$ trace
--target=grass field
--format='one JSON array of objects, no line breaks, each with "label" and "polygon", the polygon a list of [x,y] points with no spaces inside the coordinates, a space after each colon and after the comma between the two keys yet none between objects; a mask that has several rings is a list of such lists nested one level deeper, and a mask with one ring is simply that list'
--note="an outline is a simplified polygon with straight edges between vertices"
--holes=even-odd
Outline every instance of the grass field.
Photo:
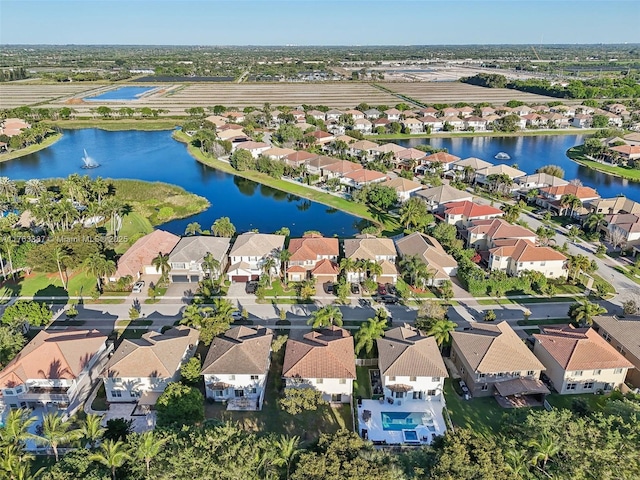
[{"label": "grass field", "polygon": [[68,291],[64,290],[58,274],[35,273],[21,278],[17,284],[7,283],[0,292],[0,296],[10,295],[33,296],[59,296],[63,297],[74,296],[91,296],[95,293],[96,287],[96,279],[92,276],[88,276],[85,272],[80,272],[70,275],[68,283]]},{"label": "grass field", "polygon": [[484,397],[474,398],[470,400],[464,400],[457,394],[453,387],[451,379],[446,379],[444,392],[447,405],[452,421],[455,427],[470,428],[481,434],[497,434],[505,414],[505,410],[501,408],[493,397]]},{"label": "grass field", "polygon": [[148,119],[144,118],[134,119],[106,119],[98,118],[96,119],[85,119],[61,120],[48,123],[64,129],[72,129],[95,128],[112,131],[127,130],[146,130],[150,131],[161,130],[170,130],[175,128],[177,124],[179,124],[183,121],[170,118],[166,118]]},{"label": "grass field", "polygon": [[577,146],[569,149],[566,154],[572,160],[580,164],[595,170],[636,182],[640,182],[640,170],[630,167],[615,166],[590,160],[585,157],[583,151],[582,146]]},{"label": "grass field", "polygon": [[62,134],[57,133],[48,136],[44,141],[38,144],[34,144],[27,147],[23,149],[16,150],[4,153],[0,153],[0,162],[2,162],[10,160],[24,156],[44,149],[55,143],[62,138]]}]

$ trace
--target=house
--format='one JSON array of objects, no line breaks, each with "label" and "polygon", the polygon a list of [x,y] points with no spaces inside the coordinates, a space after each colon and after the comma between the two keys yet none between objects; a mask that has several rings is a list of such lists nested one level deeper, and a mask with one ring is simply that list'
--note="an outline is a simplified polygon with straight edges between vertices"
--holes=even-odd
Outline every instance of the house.
[{"label": "house", "polygon": [[160,254],[167,254],[173,250],[180,240],[180,237],[163,230],[154,230],[153,232],[142,237],[135,242],[117,261],[117,269],[115,275],[109,280],[114,281],[125,276],[130,276],[135,279],[139,278],[142,274],[156,275],[160,273],[152,263],[153,259]]},{"label": "house", "polygon": [[640,159],[640,145],[634,145],[636,146],[628,145],[621,145],[617,146],[609,147],[609,150],[613,152],[622,160],[626,162],[632,161]]},{"label": "house", "polygon": [[244,113],[236,111],[229,111],[222,114],[231,121],[238,123],[244,122],[246,118]]},{"label": "house", "polygon": [[107,336],[97,330],[83,330],[68,328],[62,331],[41,330],[0,372],[0,412],[6,408],[14,409],[21,408],[48,408],[55,407],[66,418],[72,415],[84,402],[90,394],[93,384],[112,350],[113,345],[107,342]]},{"label": "house", "polygon": [[309,116],[310,116],[316,120],[323,120],[324,122],[325,118],[326,120],[325,113],[319,110],[310,110],[305,113]]},{"label": "house", "polygon": [[397,177],[383,182],[380,184],[387,187],[392,188],[397,192],[398,199],[401,203],[406,201],[417,192],[418,192],[424,188],[424,186],[417,182],[400,177]]},{"label": "house", "polygon": [[324,145],[331,142],[335,140],[335,136],[327,132],[321,130],[317,130],[312,132],[304,135],[315,138],[315,144]]},{"label": "house", "polygon": [[368,120],[374,120],[379,118],[383,114],[378,109],[372,108],[367,110],[363,112]]},{"label": "house", "polygon": [[127,402],[138,403],[138,407],[155,405],[156,400],[164,391],[168,384],[180,380],[180,367],[193,356],[198,343],[199,331],[185,326],[180,326],[169,329],[164,333],[149,331],[140,338],[130,339],[124,339],[109,360],[101,375],[106,392],[107,402]]},{"label": "house", "polygon": [[444,222],[461,227],[467,227],[473,222],[477,220],[485,220],[500,217],[504,215],[503,211],[495,207],[488,205],[481,205],[468,200],[466,201],[450,202],[444,205]]},{"label": "house", "polygon": [[426,170],[433,169],[435,165],[442,165],[443,171],[446,171],[450,169],[452,164],[460,160],[461,158],[443,151],[437,152],[427,156],[423,157],[421,161],[421,166],[416,169],[424,171]]},{"label": "house", "polygon": [[[252,232],[247,232],[237,237],[229,254],[230,260],[230,264],[227,274],[228,279],[233,282],[244,282],[252,280],[257,280],[263,272],[263,265],[268,258],[274,258],[284,247],[285,236],[272,234],[264,234]],[[271,273],[279,276],[280,268],[280,263],[277,259]]]},{"label": "house", "polygon": [[513,182],[519,187],[519,191],[526,192],[533,189],[538,189],[546,187],[551,187],[568,185],[569,182],[561,178],[543,172],[541,173],[536,173],[516,178]]},{"label": "house", "polygon": [[288,155],[284,158],[284,162],[288,165],[294,167],[301,167],[311,160],[319,157],[319,155],[300,150],[295,152]]},{"label": "house", "polygon": [[458,115],[460,113],[458,109],[451,107],[445,107],[441,112],[442,116],[443,116],[445,120],[445,122],[447,117],[454,117]]},{"label": "house", "polygon": [[534,271],[542,273],[546,278],[566,278],[567,274],[566,263],[567,257],[558,251],[546,246],[537,246],[534,242],[527,239],[510,239],[495,242],[496,247],[489,249],[490,254],[488,264],[489,269],[492,271],[498,270],[506,272],[509,276],[519,276],[528,271]]},{"label": "house", "polygon": [[356,377],[355,356],[353,338],[348,331],[336,326],[331,326],[324,329],[305,334],[301,340],[291,338],[287,339],[282,373],[286,387],[293,388],[310,387],[322,392],[324,399],[333,403],[350,403],[353,389],[353,382]]},{"label": "house", "polygon": [[388,330],[382,338],[377,339],[378,354],[378,362],[382,384],[384,398],[407,401],[431,401],[440,402],[443,398],[444,379],[449,376],[437,344],[434,337],[428,337],[414,327],[406,325]]},{"label": "house", "polygon": [[8,118],[3,120],[0,124],[0,135],[4,135],[8,137],[16,136],[22,133],[22,130],[31,128],[31,125],[23,120],[18,118]]},{"label": "house", "polygon": [[269,158],[273,160],[283,160],[289,155],[293,154],[297,151],[290,148],[286,148],[276,147],[272,146],[272,147],[262,152],[262,156]]},{"label": "house", "polygon": [[632,146],[636,146],[640,145],[640,133],[631,133],[623,136],[623,141],[627,144]]},{"label": "house", "polygon": [[306,169],[309,174],[315,175],[324,176],[324,168],[335,163],[339,162],[340,160],[336,158],[326,156],[317,156],[306,163]]},{"label": "house", "polygon": [[626,381],[636,388],[640,388],[640,317],[635,315],[626,315],[623,317],[609,316],[597,316],[593,318],[594,328],[617,352],[632,363],[634,368],[630,368],[627,372]]},{"label": "house", "polygon": [[519,177],[526,175],[526,172],[519,170],[507,165],[503,164],[493,165],[493,166],[480,169],[476,171],[475,182],[481,184],[486,184],[490,181],[488,177],[492,175],[507,175],[512,181]]},{"label": "house", "polygon": [[480,108],[480,116],[484,118],[485,118],[491,115],[494,115],[496,111],[495,109],[489,106],[485,106]]},{"label": "house", "polygon": [[496,324],[473,322],[468,330],[451,332],[452,342],[451,359],[472,395],[477,397],[498,395],[505,397],[517,394],[528,395],[544,395],[550,392],[539,379],[544,366],[529,349],[506,321]]},{"label": "house", "polygon": [[569,125],[569,118],[563,114],[557,113],[549,113],[540,115],[546,120],[547,125],[552,126],[556,128],[567,128]]},{"label": "house", "polygon": [[391,108],[384,111],[384,113],[387,119],[391,122],[398,122],[402,113],[401,111],[395,108]]},{"label": "house", "polygon": [[427,204],[429,211],[434,212],[438,214],[442,214],[447,204],[453,202],[472,201],[473,195],[465,191],[459,190],[447,184],[444,184],[437,187],[427,188],[416,192],[415,196],[423,199]]},{"label": "house", "polygon": [[439,111],[433,107],[427,107],[419,110],[418,109],[419,116],[423,116],[424,117],[429,116],[433,116],[434,117],[438,115]]},{"label": "house", "polygon": [[288,251],[292,254],[287,264],[287,276],[289,281],[301,281],[313,278],[322,283],[329,282],[336,282],[339,271],[337,263],[339,252],[338,238],[326,238],[317,234],[312,233],[306,235],[302,238],[294,238],[290,240]]},{"label": "house", "polygon": [[601,225],[601,229],[605,230],[610,236],[619,235],[614,238],[620,238],[623,244],[636,243],[640,238],[640,214],[629,214],[620,213],[616,214],[608,214],[604,216],[603,225]]},{"label": "house", "polygon": [[584,208],[573,208],[561,204],[562,195],[572,195],[576,197],[582,202],[592,201],[600,197],[598,193],[593,188],[568,184],[566,185],[546,187],[540,189],[540,196],[536,199],[536,203],[540,206],[546,209],[556,211],[559,216],[565,214],[569,210],[572,216],[577,217],[583,213]]},{"label": "house", "polygon": [[590,128],[592,123],[592,116],[587,114],[576,114],[571,121],[571,126],[577,128]]},{"label": "house", "polygon": [[237,144],[250,141],[246,134],[243,130],[231,129],[227,129],[225,130],[219,130],[215,133],[219,140],[224,141],[230,141],[233,143],[237,142]]},{"label": "house", "polygon": [[343,112],[339,110],[335,109],[331,109],[326,112],[325,116],[327,121],[338,121],[341,116],[342,116]]},{"label": "house", "polygon": [[536,113],[528,113],[530,114],[520,116],[522,120],[525,120],[525,127],[539,128],[546,125],[547,119]]},{"label": "house", "polygon": [[246,150],[250,152],[253,158],[257,158],[266,151],[273,147],[270,145],[264,142],[246,141],[248,142],[242,142],[237,145],[236,149],[241,149]]},{"label": "house", "polygon": [[[344,257],[355,261],[362,260],[379,263],[382,267],[382,275],[374,276],[374,280],[380,283],[396,283],[398,274],[397,270],[395,266],[397,253],[392,239],[388,238],[378,238],[372,235],[362,234],[353,239],[345,239],[343,245],[344,253]],[[361,282],[364,278],[364,272],[360,271],[347,271],[347,282]]]},{"label": "house", "polygon": [[388,118],[382,117],[377,119],[373,120],[372,125],[373,129],[377,129],[378,127],[382,127],[386,130],[387,128],[392,122],[387,119]]},{"label": "house", "polygon": [[584,205],[590,212],[595,213],[613,214],[624,213],[640,214],[640,203],[634,201],[622,195],[615,197],[606,199],[602,198],[598,198],[590,201],[586,201]]},{"label": "house", "polygon": [[354,120],[363,119],[365,118],[365,114],[362,112],[358,110],[352,109],[344,111],[346,112],[343,114],[351,116]]},{"label": "house", "polygon": [[578,328],[568,325],[540,326],[541,333],[533,335],[534,339],[534,354],[544,364],[546,374],[557,392],[561,394],[595,393],[599,391],[608,392],[614,389],[619,389],[624,382],[628,369],[634,368],[633,364],[619,353],[619,352],[594,330],[590,327]]},{"label": "house", "polygon": [[217,115],[213,115],[206,117],[204,120],[212,124],[217,128],[219,128],[227,124],[228,120],[227,118]]},{"label": "house", "polygon": [[370,133],[372,130],[372,122],[364,118],[359,118],[355,120],[354,119],[353,129],[360,132],[365,133]]},{"label": "house", "polygon": [[409,148],[399,152],[395,155],[394,159],[400,166],[408,169],[413,171],[413,166],[420,163],[419,161],[423,159],[427,155],[423,151],[413,148]]},{"label": "house", "polygon": [[443,118],[444,124],[443,128],[445,131],[448,124],[451,128],[452,126],[453,131],[460,131],[464,129],[465,127],[465,121],[456,116],[448,116]]},{"label": "house", "polygon": [[346,174],[341,178],[341,182],[351,188],[359,189],[366,185],[384,182],[388,179],[388,176],[382,173],[376,171],[365,169],[359,169]]},{"label": "house", "polygon": [[460,117],[464,118],[468,118],[472,116],[474,111],[475,110],[471,107],[469,106],[465,106],[458,109],[458,113]]},{"label": "house", "polygon": [[227,410],[261,410],[263,402],[270,362],[271,347],[273,336],[272,330],[261,326],[238,326],[231,329],[213,339],[203,364],[201,374],[204,380],[206,398],[219,402],[227,402]]},{"label": "house", "polygon": [[520,116],[524,116],[529,114],[533,112],[534,110],[530,107],[526,105],[520,105],[522,106],[515,107],[512,109],[512,113],[517,115]]},{"label": "house", "polygon": [[419,232],[414,233],[396,240],[396,246],[398,253],[401,257],[411,256],[415,256],[420,260],[427,265],[429,272],[433,275],[429,281],[429,285],[434,286],[440,286],[452,276],[456,276],[458,264],[456,260],[444,250],[440,243],[435,238]]},{"label": "house", "polygon": [[546,113],[550,112],[550,108],[549,106],[540,104],[541,105],[535,105],[531,107],[534,112],[539,113]]},{"label": "house", "polygon": [[345,160],[339,160],[323,168],[323,174],[328,178],[339,178],[343,177],[347,174],[355,171],[360,170],[363,168],[361,164],[352,162]]},{"label": "house", "polygon": [[465,169],[470,170],[474,173],[478,170],[494,166],[489,162],[485,161],[476,157],[470,157],[463,159],[459,160],[450,165],[450,169],[456,171],[464,173]]},{"label": "house", "polygon": [[361,140],[353,143],[349,146],[349,153],[354,156],[364,159],[370,159],[374,153],[374,149],[378,147],[377,143],[367,140]]},{"label": "house", "polygon": [[[196,283],[208,276],[217,277],[221,275],[226,269],[228,262],[228,253],[231,239],[227,238],[206,236],[190,236],[181,238],[169,255],[169,264],[171,268],[169,275],[171,283]],[[204,260],[207,256],[216,261],[219,266],[212,272]]]},{"label": "house", "polygon": [[564,105],[556,105],[558,106],[550,107],[550,111],[554,113],[558,113],[566,117],[570,118],[576,115],[575,107]]},{"label": "house", "polygon": [[419,120],[415,118],[407,118],[401,122],[406,133],[413,134],[418,134],[424,132],[424,123]]},{"label": "house", "polygon": [[537,239],[537,235],[530,230],[519,225],[513,225],[500,218],[495,218],[490,220],[481,220],[473,221],[464,233],[467,240],[466,248],[473,248],[477,250],[487,250],[498,246],[499,241],[523,239],[535,243]]},{"label": "house", "polygon": [[419,117],[418,120],[422,122],[425,131],[436,132],[441,131],[444,125],[444,121],[434,116],[429,115],[424,117]]},{"label": "house", "polygon": [[607,107],[606,107],[608,111],[614,114],[619,115],[629,115],[629,113],[626,106],[622,104],[616,103],[618,104],[612,104]]},{"label": "house", "polygon": [[398,145],[394,143],[386,143],[377,147],[372,149],[372,153],[375,155],[383,155],[391,152],[394,156],[400,152],[401,152],[407,149]]},{"label": "house", "polygon": [[487,130],[488,121],[484,118],[479,117],[475,116],[469,116],[464,119],[464,128],[467,130],[474,131],[478,132]]}]

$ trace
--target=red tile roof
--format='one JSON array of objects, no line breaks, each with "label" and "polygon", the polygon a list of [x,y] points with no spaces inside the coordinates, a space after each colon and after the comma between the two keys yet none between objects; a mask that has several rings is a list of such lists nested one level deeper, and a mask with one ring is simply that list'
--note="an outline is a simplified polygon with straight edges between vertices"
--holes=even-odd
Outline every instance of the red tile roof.
[{"label": "red tile roof", "polygon": [[541,191],[546,193],[554,197],[560,197],[566,194],[572,194],[581,199],[585,199],[598,198],[599,194],[593,189],[589,187],[572,185],[571,183],[566,185],[556,186],[542,188]]},{"label": "red tile roof", "polygon": [[446,152],[438,152],[433,154],[426,156],[423,161],[426,162],[435,162],[447,164],[445,163],[451,163],[460,160],[460,157],[450,154]]},{"label": "red tile roof", "polygon": [[476,203],[468,201],[464,201],[460,202],[450,202],[445,205],[445,215],[462,215],[468,218],[472,218],[493,215],[500,215],[504,213],[503,211],[495,207],[488,205],[480,205]]},{"label": "red tile roof", "polygon": [[139,239],[122,255],[118,261],[116,276],[117,278],[131,274],[135,279],[145,266],[151,265],[152,259],[156,257],[159,253],[166,254],[170,253],[180,240],[180,237],[163,230],[155,230],[155,231]]},{"label": "red tile roof", "polygon": [[327,238],[315,235],[310,235],[302,238],[294,238],[290,240],[289,249],[291,253],[291,261],[317,260],[321,256],[339,256],[339,247],[337,238]]}]

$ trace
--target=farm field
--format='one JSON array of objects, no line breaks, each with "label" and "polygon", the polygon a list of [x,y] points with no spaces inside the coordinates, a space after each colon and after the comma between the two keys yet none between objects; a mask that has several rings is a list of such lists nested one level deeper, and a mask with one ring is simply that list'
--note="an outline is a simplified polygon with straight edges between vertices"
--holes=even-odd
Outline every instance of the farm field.
[{"label": "farm field", "polygon": [[51,102],[87,91],[96,89],[97,85],[93,84],[65,83],[67,84],[36,84],[23,82],[17,83],[0,83],[0,109],[11,108],[27,105],[32,106],[44,102]]},{"label": "farm field", "polygon": [[[559,100],[558,98],[528,93],[510,89],[492,88],[487,88],[455,82],[422,82],[388,83],[378,83],[384,88],[427,104],[467,102],[468,103],[477,103],[486,102],[497,105],[501,105],[511,100],[519,100],[530,104],[545,103]],[[575,103],[580,101],[567,101],[564,103]]]}]

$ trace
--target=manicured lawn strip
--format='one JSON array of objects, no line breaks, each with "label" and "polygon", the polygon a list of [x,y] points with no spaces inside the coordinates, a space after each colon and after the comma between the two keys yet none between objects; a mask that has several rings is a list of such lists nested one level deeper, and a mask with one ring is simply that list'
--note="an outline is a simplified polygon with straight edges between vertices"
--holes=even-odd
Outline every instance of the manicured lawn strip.
[{"label": "manicured lawn strip", "polygon": [[184,120],[180,119],[168,118],[165,117],[156,119],[88,119],[60,120],[53,122],[46,122],[50,125],[65,129],[73,129],[96,128],[109,131],[130,130],[144,130],[148,131],[163,130],[172,130]]},{"label": "manicured lawn strip", "polygon": [[557,294],[579,294],[584,292],[584,287],[578,285],[564,284],[559,284],[561,285],[556,285]]},{"label": "manicured lawn strip", "polygon": [[520,298],[522,299],[514,298],[486,299],[481,299],[476,301],[481,305],[498,305],[521,304],[544,304],[549,303],[574,302],[577,300],[573,297],[531,297],[529,298]]},{"label": "manicured lawn strip", "polygon": [[372,397],[371,384],[369,374],[369,370],[373,367],[356,367],[357,375],[357,379],[354,383],[354,395],[359,396],[365,399],[369,399]]},{"label": "manicured lawn strip", "polygon": [[588,394],[578,394],[564,395],[553,393],[546,397],[546,400],[554,407],[560,409],[570,409],[574,400],[579,399],[584,399],[592,410],[597,411],[601,409],[597,403],[607,397],[603,395],[596,395],[592,393]]},{"label": "manicured lawn strip", "polygon": [[24,156],[44,149],[55,143],[62,138],[62,134],[57,133],[48,136],[40,143],[31,145],[22,149],[0,154],[0,162],[2,162],[10,160]]},{"label": "manicured lawn strip", "polygon": [[230,420],[246,430],[255,432],[294,435],[300,436],[303,445],[308,445],[318,439],[321,433],[333,433],[342,428],[353,430],[352,415],[348,404],[333,408],[329,406],[321,406],[315,411],[306,411],[296,416],[290,415],[280,409],[277,400],[280,395],[279,389],[282,384],[282,364],[284,352],[284,348],[278,352],[274,353],[268,376],[262,411],[252,412],[246,412],[226,411],[226,406],[220,403],[210,404],[205,404],[205,417],[225,421]]},{"label": "manicured lawn strip", "polygon": [[525,329],[524,331],[529,335],[537,334],[541,332],[540,331],[538,328],[533,328],[529,329]]},{"label": "manicured lawn strip", "polygon": [[118,243],[115,249],[116,253],[123,254],[140,236],[153,232],[153,227],[150,221],[137,212],[132,212],[123,216],[122,223],[122,227],[118,234],[124,241]]},{"label": "manicured lawn strip", "polygon": [[540,319],[518,320],[516,325],[523,326],[549,325],[567,324],[571,322],[571,320],[568,316],[567,318],[558,318]]},{"label": "manicured lawn strip", "polygon": [[265,296],[296,296],[296,289],[293,287],[296,285],[294,282],[290,282],[286,291],[284,285],[280,280],[274,280],[272,283],[272,287],[265,290]]},{"label": "manicured lawn strip", "polygon": [[474,132],[442,132],[427,134],[428,133],[412,134],[394,134],[366,135],[365,138],[373,141],[378,140],[385,141],[390,140],[432,138],[476,137],[510,137],[533,136],[546,136],[567,135],[586,134],[595,133],[598,129],[588,129],[570,130],[564,129],[550,130],[527,130],[515,132],[496,132],[492,131]]},{"label": "manicured lawn strip", "polygon": [[177,140],[187,144],[188,152],[198,161],[213,168],[260,183],[285,192],[294,194],[365,219],[380,225],[384,228],[383,235],[395,235],[402,232],[402,228],[397,219],[392,217],[385,213],[372,212],[368,207],[333,195],[308,188],[296,182],[273,178],[266,174],[255,171],[237,171],[229,164],[217,159],[204,156],[198,148],[192,146],[189,142],[189,138],[183,132],[174,132],[173,137]]},{"label": "manicured lawn strip", "polygon": [[100,382],[100,387],[99,385],[98,391],[94,400],[91,406],[92,409],[98,411],[108,411],[108,405],[106,397],[105,387],[103,382]]},{"label": "manicured lawn strip", "polygon": [[584,155],[582,146],[577,146],[569,149],[566,154],[570,159],[589,168],[612,175],[620,177],[636,182],[640,182],[640,170],[630,167],[615,166],[590,160],[585,157]]},{"label": "manicured lawn strip", "polygon": [[625,276],[626,277],[631,280],[638,284],[640,284],[640,278],[639,278],[634,274],[627,269],[623,267],[617,266],[615,266],[614,269]]},{"label": "manicured lawn strip", "polygon": [[500,407],[493,397],[482,397],[474,398],[468,401],[461,398],[455,391],[451,382],[458,380],[445,379],[445,387],[444,391],[447,407],[455,427],[470,428],[481,434],[488,435],[494,435],[498,433],[503,417],[507,411]]},{"label": "manicured lawn strip", "polygon": [[81,296],[79,295],[90,297],[95,293],[96,281],[95,277],[89,276],[84,272],[69,275],[68,290],[63,289],[61,280],[57,274],[35,273],[21,279],[14,291],[13,295],[29,296]]}]

